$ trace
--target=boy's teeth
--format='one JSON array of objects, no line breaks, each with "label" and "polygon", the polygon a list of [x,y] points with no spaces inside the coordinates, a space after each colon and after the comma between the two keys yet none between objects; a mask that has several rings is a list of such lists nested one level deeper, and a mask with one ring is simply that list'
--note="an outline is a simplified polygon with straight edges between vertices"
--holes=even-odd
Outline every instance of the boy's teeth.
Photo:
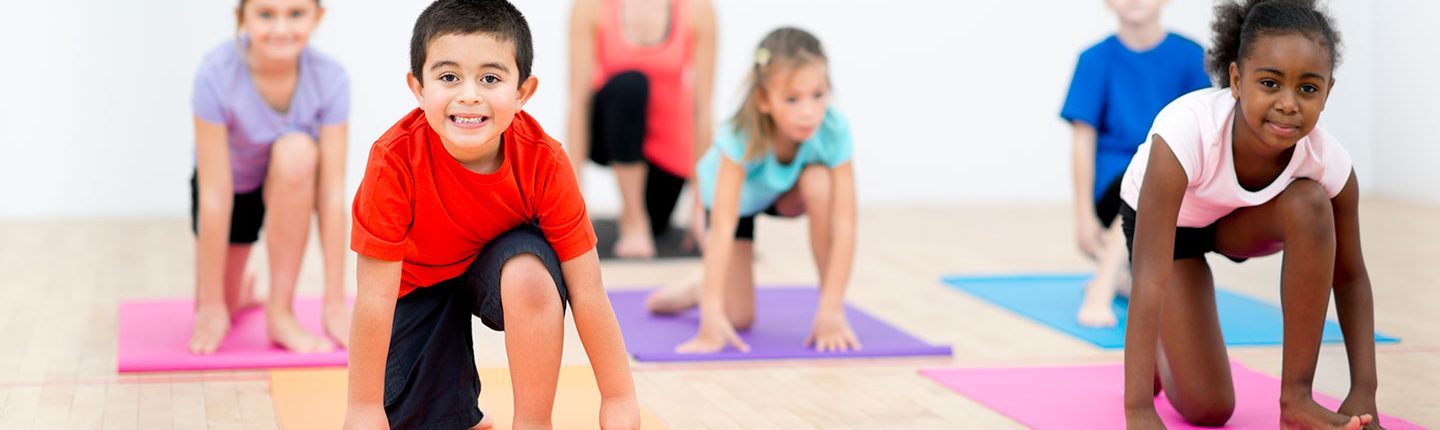
[{"label": "boy's teeth", "polygon": [[463,124],[478,124],[482,121],[482,117],[462,117],[456,116],[453,117],[455,122]]}]

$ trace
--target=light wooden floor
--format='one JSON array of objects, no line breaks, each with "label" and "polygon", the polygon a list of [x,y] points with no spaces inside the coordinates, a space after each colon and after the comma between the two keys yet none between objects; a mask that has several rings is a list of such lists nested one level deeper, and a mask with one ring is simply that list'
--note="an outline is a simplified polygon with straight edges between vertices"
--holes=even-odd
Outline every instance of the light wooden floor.
[{"label": "light wooden floor", "polygon": [[[1012,428],[1018,424],[915,374],[917,368],[956,365],[1064,364],[1121,361],[1120,351],[1103,351],[940,285],[941,274],[1086,270],[1087,264],[1074,249],[1067,206],[861,210],[860,243],[849,301],[925,339],[955,346],[953,359],[635,366],[641,401],[673,428]],[[166,219],[0,222],[0,429],[165,429],[267,429],[277,427],[264,373],[251,371],[120,375],[115,372],[116,311],[119,300],[189,295],[193,287],[193,241],[185,218]],[[1440,209],[1369,200],[1362,207],[1365,252],[1375,287],[1377,329],[1403,338],[1405,343],[1378,348],[1381,410],[1426,426],[1440,426],[1440,253]],[[757,276],[762,283],[814,282],[803,221],[760,220]],[[1271,257],[1240,265],[1213,261],[1219,283],[1278,304],[1279,258]],[[630,263],[606,264],[604,276],[610,289],[661,284],[696,270],[698,261],[648,264]],[[1324,347],[1315,388],[1340,397],[1347,388],[1343,347]],[[1263,372],[1278,376],[1281,351],[1277,348],[1232,348],[1231,357]],[[504,366],[503,337],[476,324],[478,360],[482,366]],[[319,259],[310,253],[301,277],[301,294],[320,292]],[[585,359],[572,325],[567,335],[566,364],[583,364]]]}]

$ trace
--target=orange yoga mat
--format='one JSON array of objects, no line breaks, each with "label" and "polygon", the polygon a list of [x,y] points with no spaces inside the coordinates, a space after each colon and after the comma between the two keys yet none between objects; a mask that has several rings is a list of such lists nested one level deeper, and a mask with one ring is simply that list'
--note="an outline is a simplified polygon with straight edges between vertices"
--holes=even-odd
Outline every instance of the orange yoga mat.
[{"label": "orange yoga mat", "polygon": [[[340,428],[344,418],[347,378],[346,369],[288,369],[270,371],[271,393],[280,427],[286,430],[305,429]],[[566,366],[561,369],[553,415],[554,428],[598,428],[600,397],[591,368]],[[503,368],[481,368],[479,372],[483,387],[480,400],[481,409],[494,420],[495,429],[509,429],[512,421],[513,405],[513,392],[508,370]],[[642,429],[666,429],[662,422],[642,406]]]}]

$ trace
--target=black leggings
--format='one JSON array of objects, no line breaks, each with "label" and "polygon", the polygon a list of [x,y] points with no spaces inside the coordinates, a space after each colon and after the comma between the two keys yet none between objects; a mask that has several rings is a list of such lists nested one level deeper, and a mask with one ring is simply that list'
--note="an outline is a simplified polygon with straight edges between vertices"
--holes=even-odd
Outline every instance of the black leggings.
[{"label": "black leggings", "polygon": [[601,166],[613,163],[646,163],[645,201],[653,235],[660,236],[669,229],[671,217],[686,179],[672,174],[644,159],[643,151],[646,126],[649,94],[649,80],[640,72],[631,71],[617,74],[608,81],[595,93],[591,108],[590,131],[591,141],[589,158]]}]

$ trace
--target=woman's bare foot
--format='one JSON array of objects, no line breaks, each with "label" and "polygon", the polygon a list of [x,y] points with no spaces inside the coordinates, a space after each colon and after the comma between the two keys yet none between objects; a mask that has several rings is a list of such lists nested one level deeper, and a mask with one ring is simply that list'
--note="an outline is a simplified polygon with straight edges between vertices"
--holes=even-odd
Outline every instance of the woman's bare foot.
[{"label": "woman's bare foot", "polygon": [[648,220],[642,218],[637,220],[620,219],[618,227],[619,238],[613,249],[614,254],[619,258],[632,259],[650,259],[655,257],[656,253],[654,239],[651,234]]},{"label": "woman's bare foot", "polygon": [[332,351],[334,347],[328,340],[314,335],[304,330],[301,326],[291,310],[270,308],[266,310],[267,322],[267,332],[272,342],[294,353],[320,353]]},{"label": "woman's bare foot", "polygon": [[218,304],[211,306],[197,306],[192,336],[189,346],[189,350],[192,354],[205,355],[213,354],[224,339],[231,326],[230,316],[225,307]]},{"label": "woman's bare foot", "polygon": [[329,339],[342,348],[348,348],[348,343],[350,331],[351,315],[351,307],[342,299],[337,302],[329,302],[325,303],[323,313],[324,330]]},{"label": "woman's bare foot", "polygon": [[1086,285],[1084,298],[1077,315],[1077,322],[1084,327],[1101,328],[1109,328],[1117,325],[1117,318],[1113,310],[1112,304],[1115,290],[1105,290],[1112,287],[1109,281],[1094,279]]},{"label": "woman's bare foot", "polygon": [[651,313],[661,315],[672,315],[681,313],[698,306],[700,290],[703,279],[703,271],[698,271],[679,282],[668,285],[653,292],[646,298],[646,307]]},{"label": "woman's bare foot", "polygon": [[1341,415],[1331,411],[1315,402],[1309,397],[1296,401],[1282,402],[1281,407],[1280,428],[1285,429],[1333,429],[1358,430],[1373,421],[1373,417],[1367,414],[1358,417]]}]

